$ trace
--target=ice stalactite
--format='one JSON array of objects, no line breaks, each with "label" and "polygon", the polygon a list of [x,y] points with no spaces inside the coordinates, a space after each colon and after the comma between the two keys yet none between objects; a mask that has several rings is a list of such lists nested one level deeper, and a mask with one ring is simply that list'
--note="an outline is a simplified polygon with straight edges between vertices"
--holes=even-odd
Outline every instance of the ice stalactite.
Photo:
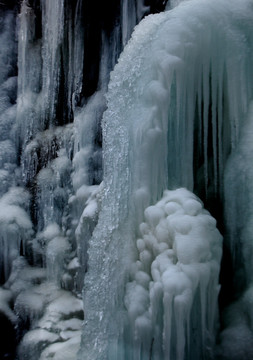
[{"label": "ice stalactite", "polygon": [[49,119],[52,123],[56,116],[55,111],[56,111],[55,106],[57,102],[57,97],[59,93],[59,89],[61,80],[61,67],[63,66],[62,49],[61,47],[63,42],[64,32],[64,0],[59,0],[55,1],[42,1],[42,16],[43,20],[42,27],[42,33],[43,41],[42,56],[43,60],[42,77],[43,81],[42,90],[44,97],[44,102],[43,107],[46,111],[45,117]]},{"label": "ice stalactite", "polygon": [[122,33],[122,43],[124,47],[131,36],[134,26],[141,21],[144,16],[145,15],[150,12],[150,7],[146,5],[145,6],[145,1],[139,1],[135,4],[136,3],[132,0],[127,0],[125,1],[121,1],[122,11],[121,21]]},{"label": "ice stalactite", "polygon": [[21,148],[26,145],[29,140],[31,140],[36,132],[43,129],[38,120],[40,117],[38,95],[41,89],[41,46],[40,41],[36,41],[35,34],[35,15],[33,9],[29,6],[27,1],[23,1],[19,18],[19,22],[18,61],[18,88],[17,111],[17,122],[18,132],[17,130],[19,146]]}]

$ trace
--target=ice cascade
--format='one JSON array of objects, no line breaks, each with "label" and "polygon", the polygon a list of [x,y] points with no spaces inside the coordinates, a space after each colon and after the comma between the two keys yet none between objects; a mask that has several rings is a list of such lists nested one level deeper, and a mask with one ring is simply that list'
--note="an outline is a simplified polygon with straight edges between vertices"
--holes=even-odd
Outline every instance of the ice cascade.
[{"label": "ice cascade", "polygon": [[[229,154],[237,149],[240,131],[247,113],[252,94],[252,5],[249,0],[237,1],[223,1],[194,0],[183,2],[172,10],[145,18],[135,30],[111,76],[107,98],[108,106],[103,118],[103,143],[104,175],[101,205],[98,222],[90,242],[88,273],[85,278],[84,301],[86,312],[82,349],[79,353],[79,359],[89,358],[96,359],[181,359],[212,358],[217,323],[217,313],[218,277],[221,254],[221,238],[215,227],[215,222],[202,208],[198,200],[187,192],[171,193],[166,190],[182,187],[195,192],[211,205],[211,200],[222,201],[224,194],[224,170]],[[228,244],[233,252],[233,244]]]}]

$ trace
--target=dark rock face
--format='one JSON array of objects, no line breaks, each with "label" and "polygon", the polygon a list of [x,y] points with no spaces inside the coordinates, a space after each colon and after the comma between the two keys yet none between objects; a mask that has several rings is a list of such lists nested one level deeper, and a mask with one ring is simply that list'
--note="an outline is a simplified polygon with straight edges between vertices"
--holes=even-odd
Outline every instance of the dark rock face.
[{"label": "dark rock face", "polygon": [[18,2],[15,0],[1,0],[0,5],[0,9],[12,9],[16,6]]},{"label": "dark rock face", "polygon": [[169,0],[150,0],[150,12],[153,13],[158,13],[162,11],[164,11],[166,5],[168,1]]},{"label": "dark rock face", "polygon": [[0,332],[1,339],[0,346],[0,358],[4,360],[14,360],[15,358],[17,341],[16,343],[16,332],[11,321],[7,318],[5,314],[0,311],[0,325],[1,323]]}]

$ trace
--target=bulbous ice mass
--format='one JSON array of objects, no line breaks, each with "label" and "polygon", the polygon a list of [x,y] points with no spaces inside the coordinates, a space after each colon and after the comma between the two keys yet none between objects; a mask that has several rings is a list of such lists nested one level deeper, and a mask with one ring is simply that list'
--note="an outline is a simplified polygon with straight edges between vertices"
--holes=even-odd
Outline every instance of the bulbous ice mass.
[{"label": "bulbous ice mass", "polygon": [[219,289],[218,283],[222,238],[216,227],[216,222],[207,211],[203,209],[202,204],[197,197],[185,189],[179,189],[172,191],[166,190],[161,200],[154,205],[148,207],[144,213],[144,222],[140,224],[140,237],[137,241],[138,259],[133,265],[131,271],[132,281],[126,284],[125,305],[128,311],[130,322],[131,334],[134,334],[131,358],[136,359],[152,356],[153,359],[173,359],[204,358],[207,347],[213,348],[215,341],[214,337],[217,318],[217,300]]}]

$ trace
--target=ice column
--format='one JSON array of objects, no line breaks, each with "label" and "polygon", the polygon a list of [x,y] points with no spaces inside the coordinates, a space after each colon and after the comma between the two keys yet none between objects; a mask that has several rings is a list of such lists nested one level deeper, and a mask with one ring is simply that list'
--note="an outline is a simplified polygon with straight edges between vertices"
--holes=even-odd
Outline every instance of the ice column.
[{"label": "ice column", "polygon": [[43,47],[42,51],[43,63],[42,73],[43,87],[42,89],[44,97],[44,101],[43,105],[45,112],[45,122],[52,122],[55,118],[55,107],[59,90],[60,80],[60,75],[63,58],[62,50],[61,46],[63,41],[64,31],[64,0],[50,1],[47,0],[42,2],[43,32]]},{"label": "ice column", "polygon": [[41,89],[41,45],[40,40],[36,40],[35,35],[35,15],[33,9],[29,6],[27,1],[22,1],[21,10],[19,18],[19,25],[18,54],[18,70],[19,74],[18,79],[17,119],[17,136],[18,144],[16,144],[22,148],[34,135],[38,130],[42,130],[43,127],[40,123],[40,108],[38,95]]}]

